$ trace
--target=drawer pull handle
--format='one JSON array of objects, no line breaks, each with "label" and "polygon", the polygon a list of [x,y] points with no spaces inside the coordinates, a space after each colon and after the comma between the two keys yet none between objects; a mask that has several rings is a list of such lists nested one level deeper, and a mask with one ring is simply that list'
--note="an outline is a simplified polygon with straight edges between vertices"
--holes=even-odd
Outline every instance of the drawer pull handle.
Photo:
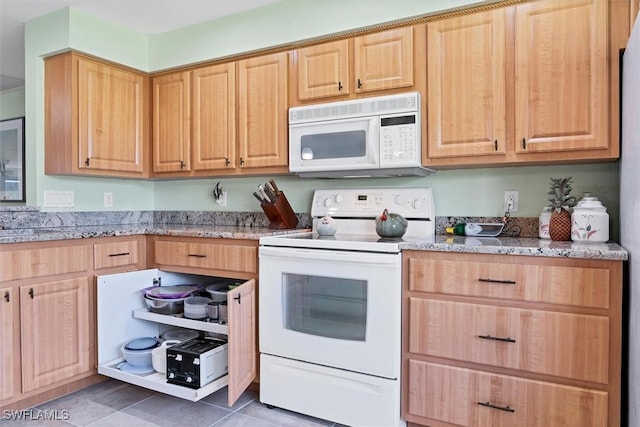
[{"label": "drawer pull handle", "polygon": [[208,255],[200,254],[188,254],[189,257],[204,258],[208,257],[206,256]]},{"label": "drawer pull handle", "polygon": [[511,284],[515,285],[516,283],[516,281],[510,280],[502,280],[487,278],[480,278],[477,280],[481,282],[494,283],[507,284]]},{"label": "drawer pull handle", "polygon": [[499,337],[494,337],[490,335],[478,335],[478,338],[490,340],[500,341],[505,342],[514,343],[517,341],[509,337],[505,338]]},{"label": "drawer pull handle", "polygon": [[505,407],[493,404],[489,402],[477,402],[478,404],[479,405],[490,408],[495,409],[502,410],[502,411],[514,413],[516,409],[511,408],[508,406]]},{"label": "drawer pull handle", "polygon": [[126,256],[131,254],[128,252],[123,252],[121,253],[110,254],[107,256],[112,257]]},{"label": "drawer pull handle", "polygon": [[4,295],[5,300],[8,302],[10,302],[10,295],[9,291],[6,291]]}]

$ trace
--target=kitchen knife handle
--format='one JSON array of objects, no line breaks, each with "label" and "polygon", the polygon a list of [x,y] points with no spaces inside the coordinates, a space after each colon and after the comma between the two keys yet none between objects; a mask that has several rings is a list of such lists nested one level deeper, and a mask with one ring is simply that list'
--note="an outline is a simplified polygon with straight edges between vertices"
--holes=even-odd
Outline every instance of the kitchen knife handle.
[{"label": "kitchen knife handle", "polygon": [[269,182],[273,188],[274,192],[277,194],[281,191],[278,188],[274,179],[270,179]]}]

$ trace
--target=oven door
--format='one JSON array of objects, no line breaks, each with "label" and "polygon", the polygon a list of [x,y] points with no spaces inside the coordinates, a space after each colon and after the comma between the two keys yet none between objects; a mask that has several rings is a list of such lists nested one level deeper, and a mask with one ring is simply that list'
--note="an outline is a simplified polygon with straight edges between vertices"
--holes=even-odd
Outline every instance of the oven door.
[{"label": "oven door", "polygon": [[289,125],[289,163],[291,172],[308,172],[371,169],[379,167],[379,134],[380,120],[378,116],[367,117]]},{"label": "oven door", "polygon": [[261,353],[388,378],[398,378],[400,370],[401,331],[401,255],[312,249],[264,247],[260,248],[259,320]]}]

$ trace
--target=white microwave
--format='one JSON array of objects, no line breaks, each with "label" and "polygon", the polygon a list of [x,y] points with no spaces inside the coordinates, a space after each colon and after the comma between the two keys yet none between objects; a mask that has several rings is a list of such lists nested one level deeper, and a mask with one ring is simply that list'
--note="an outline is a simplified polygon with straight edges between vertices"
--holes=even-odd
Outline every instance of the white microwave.
[{"label": "white microwave", "polygon": [[341,177],[427,175],[434,173],[431,169],[424,168],[421,164],[421,102],[419,91],[401,94],[289,108],[289,170],[303,177]]}]

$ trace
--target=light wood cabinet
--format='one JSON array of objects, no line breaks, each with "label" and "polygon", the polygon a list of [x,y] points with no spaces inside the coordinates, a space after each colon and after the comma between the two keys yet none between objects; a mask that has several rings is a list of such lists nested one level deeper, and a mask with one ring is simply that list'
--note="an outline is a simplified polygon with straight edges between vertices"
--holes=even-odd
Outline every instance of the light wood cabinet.
[{"label": "light wood cabinet", "polygon": [[191,137],[190,126],[191,114],[190,97],[191,91],[190,82],[191,76],[189,71],[182,71],[153,77],[152,84],[153,124],[153,172],[187,172],[191,170]]},{"label": "light wood cabinet", "polygon": [[19,324],[16,317],[19,313],[18,300],[17,295],[11,287],[0,288],[0,320],[2,327],[0,330],[0,402],[6,401],[14,396],[17,391],[17,379],[16,370],[18,368],[19,354],[19,336],[18,332]]},{"label": "light wood cabinet", "polygon": [[535,257],[416,251],[403,251],[403,416],[414,425],[463,426],[618,426],[620,421],[620,402],[622,262],[616,261]]},{"label": "light wood cabinet", "polygon": [[274,54],[238,61],[238,139],[239,165],[241,169],[272,167],[280,167],[287,168],[288,160],[288,52]]},{"label": "light wood cabinet", "polygon": [[410,90],[416,86],[420,77],[424,54],[424,25],[402,27],[337,41],[319,44],[297,49],[292,53],[291,62],[293,84],[292,89],[292,102],[298,104],[305,101],[336,97],[348,97],[371,92],[399,89],[406,91]]},{"label": "light wood cabinet", "polygon": [[144,249],[140,247],[144,244],[138,239],[122,238],[124,239],[114,239],[107,242],[97,243],[93,245],[93,261],[94,269],[98,270],[110,268],[121,268],[131,266],[138,266],[140,261],[143,260]]},{"label": "light wood cabinet", "polygon": [[83,277],[52,282],[48,282],[20,287],[20,315],[22,351],[22,391],[27,392],[64,380],[72,378],[91,369],[91,358],[89,318],[90,303],[89,298],[89,277]]},{"label": "light wood cabinet", "polygon": [[45,59],[45,174],[77,174],[145,178],[149,176],[149,107],[149,80],[146,74],[96,60],[73,53],[65,53]]},{"label": "light wood cabinet", "polygon": [[427,66],[428,70],[427,107],[427,148],[423,156],[423,162],[433,167],[481,165],[540,164],[613,159],[619,158],[618,89],[619,49],[624,47],[628,33],[628,4],[603,0],[572,0],[566,1],[540,0],[469,14],[463,14],[427,23]]}]

